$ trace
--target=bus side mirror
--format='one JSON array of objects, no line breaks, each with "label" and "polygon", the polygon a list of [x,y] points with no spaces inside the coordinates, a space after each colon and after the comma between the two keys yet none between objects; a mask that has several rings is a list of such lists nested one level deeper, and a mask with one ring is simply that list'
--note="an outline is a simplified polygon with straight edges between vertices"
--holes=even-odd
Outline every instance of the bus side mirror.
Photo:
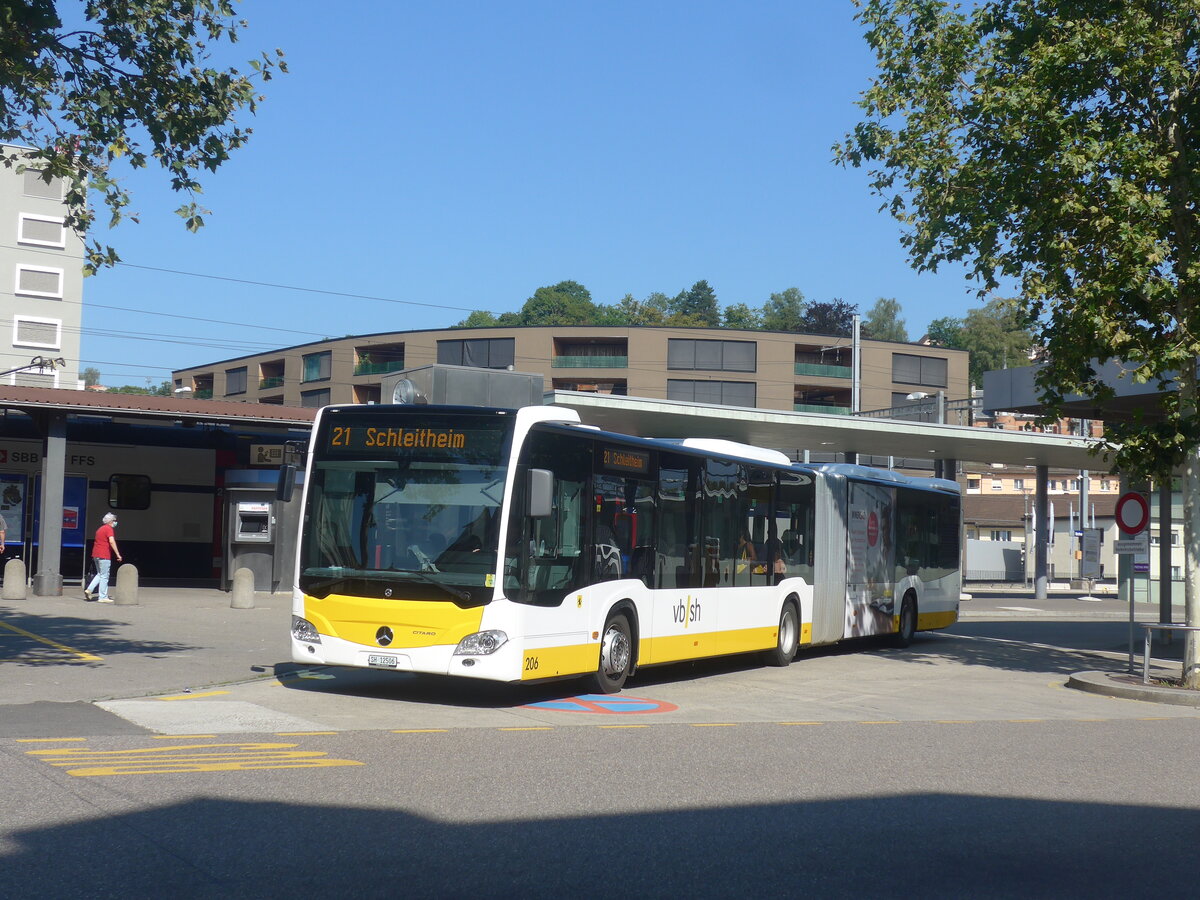
[{"label": "bus side mirror", "polygon": [[527,492],[528,504],[527,513],[530,517],[539,518],[549,517],[553,510],[553,472],[543,469],[530,469],[528,473],[528,488]]},{"label": "bus side mirror", "polygon": [[290,464],[285,464],[280,466],[276,489],[276,499],[284,502],[288,502],[292,499],[295,487],[297,472],[297,466]]}]

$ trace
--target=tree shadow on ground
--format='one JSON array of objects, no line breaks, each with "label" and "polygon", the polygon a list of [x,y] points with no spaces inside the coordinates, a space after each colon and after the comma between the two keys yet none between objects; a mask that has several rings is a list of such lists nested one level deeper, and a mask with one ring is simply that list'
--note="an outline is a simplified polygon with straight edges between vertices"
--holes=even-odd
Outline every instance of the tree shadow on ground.
[{"label": "tree shadow on ground", "polygon": [[0,667],[60,667],[66,665],[76,668],[98,667],[106,664],[104,659],[124,655],[152,656],[194,651],[201,648],[187,643],[145,640],[128,637],[128,625],[119,621],[56,615],[37,615],[0,607]]}]

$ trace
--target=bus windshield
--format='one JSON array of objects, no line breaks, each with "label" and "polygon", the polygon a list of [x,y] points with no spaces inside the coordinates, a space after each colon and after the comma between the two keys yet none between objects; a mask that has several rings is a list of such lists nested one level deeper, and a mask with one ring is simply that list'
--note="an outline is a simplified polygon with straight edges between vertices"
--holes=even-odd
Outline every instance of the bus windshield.
[{"label": "bus windshield", "polygon": [[490,600],[496,565],[496,547],[512,423],[508,417],[432,414],[408,407],[371,412],[331,409],[325,416],[313,446],[314,457],[303,528],[299,588],[318,598],[334,593],[385,598],[429,600],[474,604]]}]

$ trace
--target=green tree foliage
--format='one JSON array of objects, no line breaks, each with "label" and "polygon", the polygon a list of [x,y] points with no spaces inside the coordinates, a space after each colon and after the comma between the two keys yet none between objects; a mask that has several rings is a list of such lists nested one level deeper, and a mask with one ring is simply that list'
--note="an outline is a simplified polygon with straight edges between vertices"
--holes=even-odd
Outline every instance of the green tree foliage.
[{"label": "green tree foliage", "polygon": [[1030,351],[1033,345],[1032,335],[1025,326],[1024,318],[1016,300],[993,299],[982,307],[969,310],[960,328],[957,349],[970,351],[970,381],[975,388],[982,386],[983,372],[1030,364]]},{"label": "green tree foliage", "polygon": [[771,294],[762,309],[761,317],[765,329],[775,331],[799,332],[803,329],[804,315],[806,303],[804,295],[798,288],[790,287],[781,292]]},{"label": "green tree foliage", "polygon": [[91,367],[86,367],[81,374],[85,386],[94,386],[98,384],[101,376],[100,372],[97,368]]},{"label": "green tree foliage", "polygon": [[[242,111],[253,113],[261,99],[258,84],[287,69],[280,50],[262,54],[248,63],[248,72],[213,65],[214,47],[237,40],[246,23],[235,17],[233,0],[91,0],[70,12],[81,20],[65,27],[54,0],[14,0],[0,3],[0,142],[33,149],[0,151],[0,163],[20,169],[30,166],[66,180],[69,211],[67,224],[82,234],[90,231],[96,212],[86,203],[89,190],[99,193],[114,225],[126,216],[130,198],[117,174],[118,160],[128,169],[141,169],[154,162],[166,172],[172,189],[187,197],[176,211],[192,231],[202,226],[204,213],[194,198],[203,190],[197,175],[203,170],[214,172],[252,133],[236,121]],[[114,249],[88,238],[86,271],[117,261]]]},{"label": "green tree foliage", "polygon": [[595,323],[597,310],[587,289],[575,281],[564,281],[552,286],[538,288],[522,307],[519,324],[528,326],[543,325],[586,325]]},{"label": "green tree foliage", "polygon": [[853,332],[853,318],[857,311],[857,306],[836,298],[827,302],[814,302],[807,305],[802,316],[800,331],[807,333],[850,337]]},{"label": "green tree foliage", "polygon": [[680,292],[671,302],[670,310],[671,314],[670,324],[709,327],[718,327],[721,323],[720,310],[715,292],[706,280],[699,280],[690,289]]},{"label": "green tree foliage", "polygon": [[488,327],[497,325],[497,318],[493,313],[483,310],[474,310],[464,319],[452,327]]},{"label": "green tree foliage", "polygon": [[926,334],[931,343],[937,346],[955,349],[962,349],[962,339],[963,319],[955,317],[943,317],[930,321]]},{"label": "green tree foliage", "polygon": [[862,336],[870,339],[907,342],[908,338],[905,322],[900,316],[902,310],[898,301],[892,298],[879,298],[865,316],[862,323]]},{"label": "green tree foliage", "polygon": [[151,380],[147,379],[147,386],[143,387],[128,385],[111,388],[108,389],[108,393],[130,394],[156,396],[173,396],[172,382],[165,381],[156,386],[152,386]]},{"label": "green tree foliage", "polygon": [[728,328],[751,330],[758,330],[762,328],[762,321],[760,312],[743,303],[737,303],[726,307],[723,312],[723,325]]},{"label": "green tree foliage", "polygon": [[[845,164],[868,167],[873,188],[904,227],[902,241],[917,269],[933,269],[945,261],[964,261],[985,292],[1009,278],[1020,282],[1020,301],[1047,355],[1038,383],[1051,411],[1071,392],[1108,400],[1113,392],[1096,378],[1094,361],[1124,360],[1134,380],[1166,386],[1172,372],[1179,372],[1178,390],[1165,393],[1160,418],[1105,423],[1118,468],[1127,473],[1165,476],[1174,466],[1185,466],[1185,542],[1188,549],[1187,622],[1200,625],[1200,417],[1197,413],[1196,368],[1200,350],[1200,67],[1200,0],[984,0],[961,7],[934,0],[859,0],[859,17],[878,62],[877,75],[860,102],[865,118],[835,151]],[[1188,637],[1187,683],[1200,688],[1200,642]]]}]

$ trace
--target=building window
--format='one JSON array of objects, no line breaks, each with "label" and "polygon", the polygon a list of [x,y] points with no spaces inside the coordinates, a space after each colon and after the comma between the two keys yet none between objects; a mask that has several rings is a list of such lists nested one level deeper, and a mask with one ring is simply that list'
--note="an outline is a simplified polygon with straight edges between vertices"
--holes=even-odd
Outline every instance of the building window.
[{"label": "building window", "polygon": [[62,201],[64,194],[64,180],[58,176],[53,176],[47,181],[42,170],[27,168],[23,174],[23,194],[27,196],[57,201]]},{"label": "building window", "polygon": [[1025,490],[1025,482],[1023,478],[1015,478],[1013,484],[1014,490],[1021,491]]},{"label": "building window", "polygon": [[302,382],[325,380],[331,378],[331,350],[317,353],[303,355],[303,367]]},{"label": "building window", "polygon": [[12,342],[14,346],[19,346],[44,349],[61,349],[61,334],[62,322],[58,319],[48,319],[20,316],[14,316],[13,337]]},{"label": "building window", "polygon": [[490,339],[438,340],[437,359],[438,364],[458,365],[484,368],[505,369],[515,364],[515,338],[494,338]]},{"label": "building window", "polygon": [[1171,566],[1171,581],[1182,581],[1182,568],[1179,566]]},{"label": "building window", "polygon": [[329,405],[331,401],[331,391],[327,388],[317,390],[305,391],[301,392],[301,407],[318,408],[324,406]]},{"label": "building window", "polygon": [[970,493],[979,493],[981,489],[981,478],[969,478],[967,480],[967,491]]},{"label": "building window", "polygon": [[947,359],[924,357],[911,354],[892,353],[892,382],[947,388]]},{"label": "building window", "polygon": [[226,370],[226,395],[231,395],[245,393],[247,389],[247,367],[243,366],[235,369]]},{"label": "building window", "polygon": [[732,341],[685,339],[668,339],[667,369],[755,372],[757,344],[753,341]]},{"label": "building window", "polygon": [[19,213],[18,243],[63,249],[66,242],[65,236],[66,232],[63,218],[25,213]]},{"label": "building window", "polygon": [[151,482],[148,476],[131,474],[115,474],[109,477],[109,494],[108,503],[110,508],[144,510],[149,508],[151,500]]},{"label": "building window", "polygon": [[992,541],[999,541],[1008,542],[1012,540],[1012,534],[1011,530],[996,530],[994,529],[990,531]]},{"label": "building window", "polygon": [[1101,479],[1101,491],[1108,491],[1112,490],[1112,483],[1110,479]]},{"label": "building window", "polygon": [[62,299],[63,287],[63,270],[59,268],[53,268],[24,265],[16,265],[15,294],[53,299]]},{"label": "building window", "polygon": [[27,369],[13,373],[8,377],[8,382],[16,386],[43,388],[53,388],[58,387],[59,369],[48,369],[38,368],[36,369]]},{"label": "building window", "polygon": [[994,478],[991,482],[991,490],[996,491],[1002,490],[1003,486],[1003,481]]},{"label": "building window", "polygon": [[756,385],[752,382],[733,382],[667,379],[667,399],[671,400],[733,406],[752,407],[756,406]]}]

